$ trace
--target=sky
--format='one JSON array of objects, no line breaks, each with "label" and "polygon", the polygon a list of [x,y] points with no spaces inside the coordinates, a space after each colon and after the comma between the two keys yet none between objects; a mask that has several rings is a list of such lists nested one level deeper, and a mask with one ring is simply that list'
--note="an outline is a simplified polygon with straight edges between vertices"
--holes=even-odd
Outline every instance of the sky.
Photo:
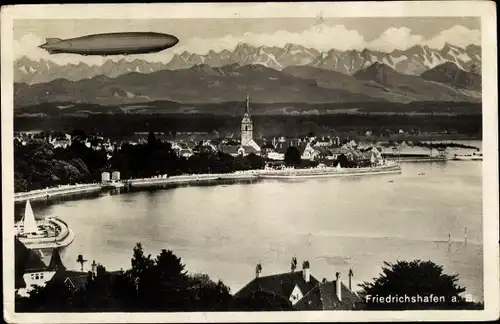
[{"label": "sky", "polygon": [[[319,15],[315,18],[271,18],[249,19],[240,18],[232,19],[153,19],[135,20],[115,19],[72,19],[14,20],[14,42],[13,47],[15,58],[25,56],[37,60],[44,58],[62,64],[83,62],[89,64],[99,64],[108,59],[118,60],[124,58],[131,60],[139,58],[150,62],[168,62],[174,54],[186,51],[199,54],[206,54],[209,50],[220,51],[224,49],[233,50],[238,43],[243,42],[256,46],[283,46],[290,42],[323,51],[332,49],[345,50],[354,49],[361,50],[365,48],[379,51],[390,52],[396,49],[404,50],[416,45],[427,45],[432,48],[441,49],[446,42],[457,46],[464,47],[470,44],[481,45],[480,18],[468,17],[449,17],[343,18],[326,18]],[[91,56],[86,57],[74,54],[49,54],[38,46],[44,43],[46,38],[73,38],[95,33],[122,32],[128,31],[150,31],[175,35],[180,41],[175,47],[157,53],[136,55],[103,57]]]}]

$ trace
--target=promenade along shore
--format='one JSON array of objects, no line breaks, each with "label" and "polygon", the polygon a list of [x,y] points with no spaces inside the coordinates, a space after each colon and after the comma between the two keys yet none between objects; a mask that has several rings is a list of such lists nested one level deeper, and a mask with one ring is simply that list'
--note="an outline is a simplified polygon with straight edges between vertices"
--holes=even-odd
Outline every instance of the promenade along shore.
[{"label": "promenade along shore", "polygon": [[[303,169],[297,169],[289,168],[277,170],[269,169],[260,170],[238,171],[233,173],[221,174],[197,174],[173,176],[169,177],[166,175],[149,178],[122,180],[126,187],[134,189],[147,188],[176,187],[186,185],[198,185],[217,184],[241,182],[252,182],[264,179],[288,179],[311,178],[341,177],[350,176],[362,176],[393,173],[401,173],[401,168],[398,164],[388,161],[383,165],[374,167],[358,168],[340,168],[330,167]],[[104,189],[100,183],[68,185],[53,188],[41,189],[28,192],[15,193],[14,202],[23,202],[29,199],[33,201],[44,200],[61,196],[100,191]]]}]

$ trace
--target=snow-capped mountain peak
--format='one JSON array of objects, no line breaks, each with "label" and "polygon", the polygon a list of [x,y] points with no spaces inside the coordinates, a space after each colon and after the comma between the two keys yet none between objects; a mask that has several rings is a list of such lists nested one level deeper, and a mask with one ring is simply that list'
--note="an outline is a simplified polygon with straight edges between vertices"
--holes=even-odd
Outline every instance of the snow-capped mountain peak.
[{"label": "snow-capped mountain peak", "polygon": [[417,45],[405,50],[395,50],[389,53],[367,49],[342,51],[334,49],[322,51],[287,42],[283,47],[271,46],[255,46],[240,42],[232,51],[226,49],[218,52],[211,50],[205,54],[198,54],[185,51],[176,55],[168,62],[150,62],[138,59],[129,62],[123,59],[116,62],[108,60],[100,66],[90,66],[83,63],[61,66],[49,60],[34,61],[23,56],[14,62],[15,81],[31,84],[50,81],[59,78],[63,78],[73,81],[89,78],[99,75],[112,77],[133,72],[150,73],[165,69],[172,70],[189,68],[195,65],[204,64],[213,67],[220,67],[233,64],[243,65],[257,64],[278,70],[291,66],[310,66],[339,72],[350,75],[377,62],[386,65],[400,73],[418,75],[426,71],[446,62],[451,62],[457,65],[460,69],[478,74],[481,70],[481,47],[476,45],[470,45],[464,48],[446,43],[442,49],[433,49],[426,45]]}]

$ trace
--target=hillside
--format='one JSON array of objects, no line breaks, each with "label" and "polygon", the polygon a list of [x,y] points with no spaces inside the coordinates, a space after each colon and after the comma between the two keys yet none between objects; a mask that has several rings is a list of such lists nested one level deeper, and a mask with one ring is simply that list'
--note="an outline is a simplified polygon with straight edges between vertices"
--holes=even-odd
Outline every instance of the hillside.
[{"label": "hillside", "polygon": [[234,64],[222,67],[213,68],[207,65],[198,65],[187,69],[171,71],[167,70],[146,74],[134,72],[114,78],[100,76],[89,79],[74,81],[59,79],[46,83],[35,84],[30,86],[23,84],[15,84],[15,102],[16,106],[32,105],[49,102],[80,102],[109,105],[140,103],[161,100],[189,103],[214,103],[232,101],[239,101],[245,96],[246,92],[252,92],[252,102],[309,102],[313,103],[330,102],[373,101],[373,98],[361,93],[352,93],[346,90],[340,89],[334,91],[318,86],[314,80],[307,80],[293,76],[259,65],[253,65],[241,66]]},{"label": "hillside", "polygon": [[480,92],[469,91],[453,88],[438,82],[427,80],[417,76],[403,74],[398,72],[384,64],[375,63],[370,66],[353,74],[356,79],[365,81],[365,84],[380,85],[384,87],[396,95],[402,95],[414,101],[460,101],[464,100],[477,101],[482,97]]},{"label": "hillside", "polygon": [[421,77],[424,79],[438,82],[450,85],[457,88],[470,89],[470,90],[481,91],[481,76],[474,73],[465,71],[461,69],[455,64],[450,62],[446,62],[431,69],[421,74]]}]

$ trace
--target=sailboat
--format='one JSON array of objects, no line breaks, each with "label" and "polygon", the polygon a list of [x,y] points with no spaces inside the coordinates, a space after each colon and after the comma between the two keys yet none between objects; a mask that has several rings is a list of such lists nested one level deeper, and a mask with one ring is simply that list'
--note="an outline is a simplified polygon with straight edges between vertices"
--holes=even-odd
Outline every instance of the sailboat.
[{"label": "sailboat", "polygon": [[29,235],[31,236],[40,234],[40,230],[37,225],[33,211],[29,200],[27,200],[24,215],[20,222],[16,224],[17,233],[23,235]]},{"label": "sailboat", "polygon": [[74,234],[73,232],[64,221],[56,217],[51,217],[38,221],[36,220],[29,200],[27,200],[24,215],[21,221],[15,224],[15,229],[16,237],[29,249],[50,249],[64,247],[72,243],[74,239]]}]

